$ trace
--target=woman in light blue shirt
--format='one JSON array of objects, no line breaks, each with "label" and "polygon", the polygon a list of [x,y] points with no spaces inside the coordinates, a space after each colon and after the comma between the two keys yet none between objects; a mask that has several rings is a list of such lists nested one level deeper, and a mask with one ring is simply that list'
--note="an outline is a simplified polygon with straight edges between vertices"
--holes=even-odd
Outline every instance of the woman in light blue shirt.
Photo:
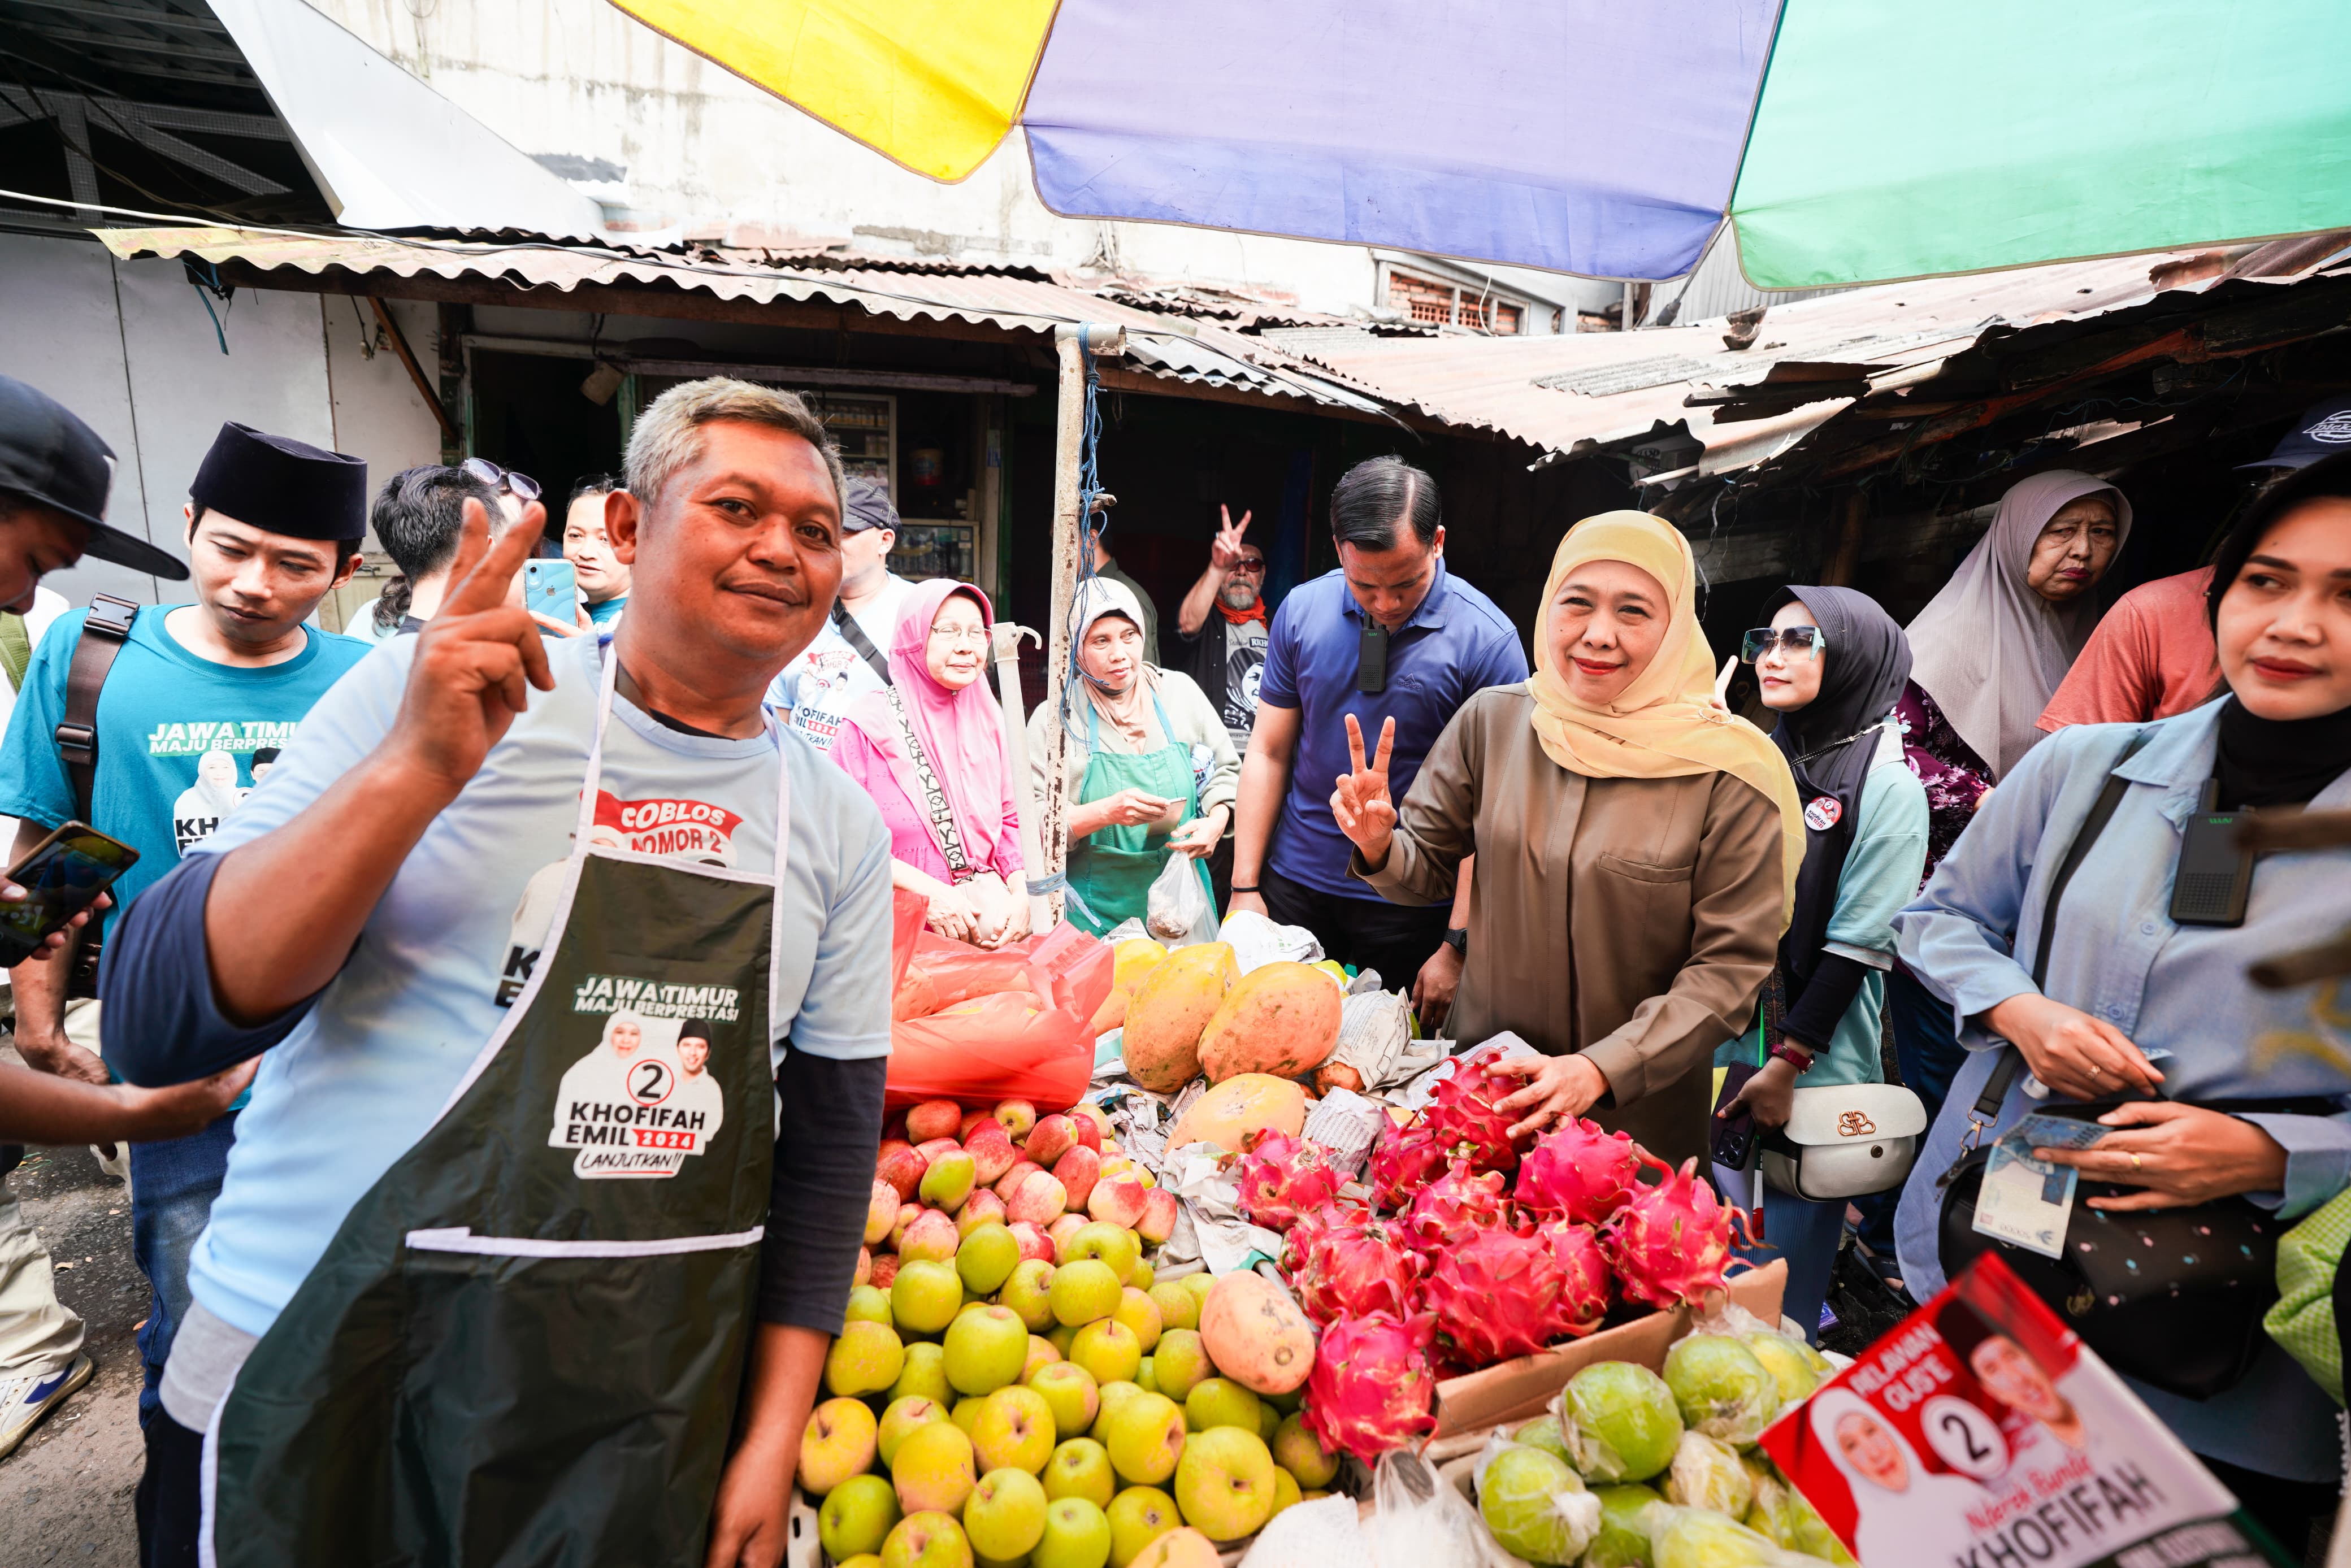
[{"label": "woman in light blue shirt", "polygon": [[[2278,852],[2258,861],[2239,925],[2176,925],[2168,914],[2183,827],[2210,781],[2220,808],[2351,808],[2351,458],[2335,458],[2287,480],[2246,517],[2217,558],[2211,605],[2228,697],[2154,725],[2074,726],[2035,747],[2001,784],[1923,894],[1898,919],[1901,959],[1949,1005],[1970,1052],[1905,1191],[1896,1224],[1904,1275],[1922,1300],[1945,1283],[1937,1244],[1941,1176],[1963,1148],[1968,1114],[2010,1042],[2025,1061],[1986,1141],[2032,1108],[2034,1091],[2081,1100],[2160,1092],[2100,1117],[2113,1131],[2091,1149],[2048,1155],[2094,1179],[2143,1189],[2088,1203],[2115,1210],[2192,1205],[2241,1194],[2288,1221],[2322,1205],[2351,1182],[2351,1114],[2226,1113],[2204,1103],[2351,1097],[2351,1013],[2340,981],[2261,990],[2247,967],[2335,931],[2351,911],[2351,849]],[[2135,1383],[2137,1393],[2296,1553],[2309,1520],[2332,1513],[2340,1458],[2333,1404],[2296,1364],[2271,1344],[2238,1385],[2200,1403]],[[2130,786],[2067,887],[2042,986],[2021,959],[2038,949],[2051,878],[2112,774]]]},{"label": "woman in light blue shirt", "polygon": [[[1758,1026],[1717,1051],[1716,1065],[1760,1064],[1738,1095],[1760,1128],[1779,1128],[1790,1120],[1794,1088],[1881,1082],[1880,1019],[1896,943],[1892,919],[1915,894],[1926,854],[1928,811],[1925,789],[1905,764],[1901,732],[1891,716],[1909,674],[1910,652],[1904,632],[1869,596],[1840,587],[1790,586],[1770,601],[1771,625],[1747,633],[1740,652],[1756,668],[1762,704],[1781,715],[1771,737],[1787,758],[1803,804],[1807,851]],[[1764,1193],[1764,1256],[1784,1255],[1789,1270],[1783,1309],[1813,1340],[1840,1241],[1846,1205],[1843,1198],[1817,1201],[1773,1189]],[[1746,1201],[1751,1180],[1717,1166],[1717,1179],[1736,1201]]]}]

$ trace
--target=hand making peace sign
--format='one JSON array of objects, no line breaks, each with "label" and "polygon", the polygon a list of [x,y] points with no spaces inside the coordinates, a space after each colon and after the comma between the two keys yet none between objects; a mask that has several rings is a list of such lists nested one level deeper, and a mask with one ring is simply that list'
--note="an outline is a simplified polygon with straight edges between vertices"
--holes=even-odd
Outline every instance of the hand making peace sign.
[{"label": "hand making peace sign", "polygon": [[1211,543],[1211,565],[1228,572],[1240,563],[1244,535],[1254,513],[1246,509],[1238,525],[1231,519],[1228,507],[1220,505],[1221,528]]},{"label": "hand making peace sign", "polygon": [[1352,771],[1338,778],[1331,800],[1332,811],[1342,831],[1359,848],[1367,865],[1374,872],[1385,865],[1397,817],[1389,791],[1388,774],[1395,726],[1394,716],[1384,719],[1376,749],[1367,768],[1363,733],[1354,715],[1345,715]]},{"label": "hand making peace sign", "polygon": [[449,593],[422,632],[391,743],[454,797],[479,768],[488,750],[527,708],[529,686],[550,692],[555,685],[539,630],[526,609],[507,603],[509,586],[541,534],[545,509],[534,501],[518,522],[492,543],[485,507],[468,499]]}]

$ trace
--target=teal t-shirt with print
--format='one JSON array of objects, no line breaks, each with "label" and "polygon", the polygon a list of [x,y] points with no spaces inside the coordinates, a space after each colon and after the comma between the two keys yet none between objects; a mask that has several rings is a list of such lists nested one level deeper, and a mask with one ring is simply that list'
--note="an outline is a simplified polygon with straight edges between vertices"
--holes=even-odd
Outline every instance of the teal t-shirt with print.
[{"label": "teal t-shirt with print", "polygon": [[585,607],[594,626],[601,629],[606,627],[622,613],[628,597],[624,594],[598,602],[586,602]]},{"label": "teal t-shirt with print", "polygon": [[[177,865],[183,852],[210,835],[267,769],[309,709],[350,669],[374,650],[370,643],[305,627],[307,645],[290,660],[263,667],[228,666],[199,657],[171,637],[164,620],[177,605],[141,608],[101,690],[97,714],[99,757],[89,825],[132,846],[141,857],[110,889],[117,913]],[[87,612],[76,609],[58,617],[35,650],[0,747],[0,811],[50,829],[76,817],[77,800],[53,737],[65,710],[67,678]]]}]

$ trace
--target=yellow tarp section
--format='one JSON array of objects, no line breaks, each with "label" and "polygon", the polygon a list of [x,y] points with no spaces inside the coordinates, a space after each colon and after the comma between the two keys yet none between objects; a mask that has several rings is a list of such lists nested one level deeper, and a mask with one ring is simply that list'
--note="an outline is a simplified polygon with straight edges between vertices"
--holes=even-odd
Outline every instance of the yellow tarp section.
[{"label": "yellow tarp section", "polygon": [[917,172],[945,182],[961,181],[987,158],[1015,121],[1052,20],[1056,0],[612,0],[613,5],[640,21]]}]

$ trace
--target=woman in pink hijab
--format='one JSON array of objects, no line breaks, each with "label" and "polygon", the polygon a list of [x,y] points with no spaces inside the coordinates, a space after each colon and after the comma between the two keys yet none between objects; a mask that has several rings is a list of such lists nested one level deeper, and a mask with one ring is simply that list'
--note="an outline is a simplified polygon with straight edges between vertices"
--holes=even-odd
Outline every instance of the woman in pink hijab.
[{"label": "woman in pink hijab", "polygon": [[994,948],[1028,934],[1028,900],[1013,892],[1023,882],[1016,806],[1003,750],[998,707],[982,681],[988,651],[989,603],[977,588],[941,578],[918,584],[905,597],[889,655],[892,689],[858,697],[846,714],[830,756],[873,798],[893,837],[893,883],[929,900],[928,928],[950,937]]}]

